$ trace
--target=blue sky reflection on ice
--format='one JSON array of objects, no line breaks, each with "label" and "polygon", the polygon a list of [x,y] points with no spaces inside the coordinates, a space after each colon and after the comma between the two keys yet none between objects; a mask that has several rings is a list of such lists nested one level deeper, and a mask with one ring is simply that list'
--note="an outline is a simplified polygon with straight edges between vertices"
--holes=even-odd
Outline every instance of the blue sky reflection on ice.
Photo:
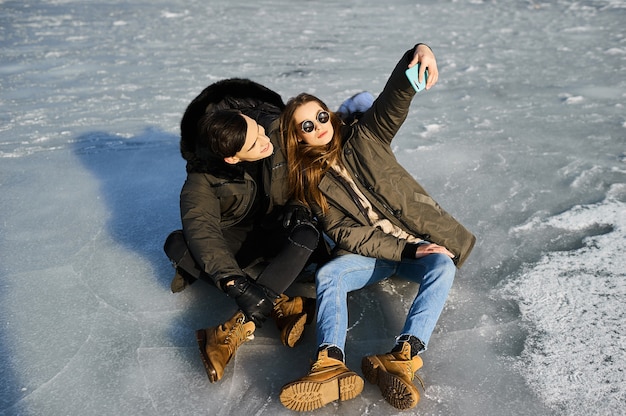
[{"label": "blue sky reflection on ice", "polygon": [[[425,415],[553,415],[619,414],[626,399],[624,312],[626,286],[623,265],[626,189],[626,61],[625,32],[626,2],[622,1],[413,1],[296,2],[264,0],[251,4],[239,0],[214,4],[201,1],[89,2],[62,0],[41,3],[0,1],[0,187],[0,220],[1,415],[111,415],[290,414],[277,400],[281,385],[305,373],[315,347],[313,330],[295,350],[282,347],[272,323],[257,331],[256,340],[243,346],[221,383],[209,384],[199,359],[192,331],[221,321],[232,313],[232,302],[205,284],[173,296],[168,290],[172,271],[161,250],[166,233],[178,227],[178,194],[184,178],[184,164],[178,153],[178,123],[187,104],[208,84],[226,77],[248,77],[279,92],[285,100],[301,91],[313,92],[335,109],[343,99],[365,88],[377,95],[399,56],[415,42],[428,42],[436,52],[441,73],[438,86],[415,99],[410,116],[394,142],[396,156],[445,208],[476,233],[480,242],[459,275],[425,357],[422,376],[428,386],[416,411]],[[388,350],[416,288],[407,283],[393,280],[350,296],[352,322],[348,340],[348,365],[358,371],[361,355]],[[314,414],[399,414],[382,400],[376,387],[368,385],[358,399],[321,409]],[[293,291],[311,294],[311,286],[303,285]]]}]

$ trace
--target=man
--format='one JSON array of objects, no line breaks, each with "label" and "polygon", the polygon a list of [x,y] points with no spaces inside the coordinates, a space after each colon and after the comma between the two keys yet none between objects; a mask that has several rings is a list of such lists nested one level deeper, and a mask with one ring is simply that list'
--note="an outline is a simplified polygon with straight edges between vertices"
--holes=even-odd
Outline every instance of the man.
[{"label": "man", "polygon": [[234,299],[239,309],[229,320],[221,325],[195,331],[202,359],[211,383],[220,380],[226,366],[240,345],[253,338],[253,331],[270,315],[275,319],[284,345],[293,347],[301,337],[305,324],[313,320],[315,300],[298,297],[290,298],[283,294],[304,268],[318,244],[320,234],[311,219],[309,210],[299,205],[290,205],[285,158],[278,144],[277,135],[265,134],[276,130],[280,113],[284,106],[279,94],[249,80],[229,79],[208,86],[188,107],[181,122],[181,153],[186,162],[187,178],[181,192],[180,203],[183,230],[170,234],[165,248],[178,270],[172,284],[172,291],[180,291],[197,279],[208,281]]}]

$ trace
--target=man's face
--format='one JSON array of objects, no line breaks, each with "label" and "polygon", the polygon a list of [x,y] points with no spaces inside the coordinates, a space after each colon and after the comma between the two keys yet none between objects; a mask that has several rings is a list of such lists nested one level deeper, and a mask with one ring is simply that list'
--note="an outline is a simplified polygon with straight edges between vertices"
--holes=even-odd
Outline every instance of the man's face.
[{"label": "man's face", "polygon": [[223,159],[228,163],[235,164],[244,161],[251,162],[263,159],[271,155],[272,155],[274,148],[268,136],[266,136],[264,127],[260,125],[254,120],[248,116],[242,115],[246,121],[247,127],[246,139],[243,146],[234,156]]}]

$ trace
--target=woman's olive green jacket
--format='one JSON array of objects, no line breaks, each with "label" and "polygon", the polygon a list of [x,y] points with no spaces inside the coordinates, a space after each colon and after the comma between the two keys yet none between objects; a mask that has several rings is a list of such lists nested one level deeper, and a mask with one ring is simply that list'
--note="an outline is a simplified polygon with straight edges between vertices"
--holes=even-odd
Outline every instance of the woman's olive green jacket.
[{"label": "woman's olive green jacket", "polygon": [[[411,101],[415,94],[404,73],[413,54],[413,49],[405,53],[396,66],[382,92],[356,124],[342,127],[341,135],[343,142],[341,159],[343,163],[361,191],[382,216],[410,234],[443,246],[455,254],[454,261],[458,268],[465,262],[475,243],[475,236],[443,209],[397,161],[391,148],[391,143],[408,114]],[[338,177],[329,171],[321,180],[319,187],[331,207],[324,215],[318,207],[313,208],[326,233],[337,243],[338,254],[350,252],[370,257],[399,261],[407,241],[390,235],[371,225],[347,188]]]}]

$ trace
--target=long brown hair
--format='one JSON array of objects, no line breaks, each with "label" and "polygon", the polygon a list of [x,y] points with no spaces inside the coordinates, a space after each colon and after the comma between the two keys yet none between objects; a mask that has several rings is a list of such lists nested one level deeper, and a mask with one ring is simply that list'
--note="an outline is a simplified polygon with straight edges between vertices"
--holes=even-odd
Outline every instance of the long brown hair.
[{"label": "long brown hair", "polygon": [[[342,125],[341,119],[328,109],[326,104],[316,97],[306,93],[301,93],[288,101],[280,117],[280,132],[282,144],[287,156],[288,168],[288,180],[291,197],[302,203],[319,206],[324,213],[328,210],[328,204],[318,187],[322,178],[332,165],[340,162],[340,153],[342,142],[340,130]],[[295,124],[294,114],[298,107],[312,101],[317,102],[324,110],[329,112],[334,134],[330,142],[324,146],[312,146],[298,140],[300,126]]]}]

